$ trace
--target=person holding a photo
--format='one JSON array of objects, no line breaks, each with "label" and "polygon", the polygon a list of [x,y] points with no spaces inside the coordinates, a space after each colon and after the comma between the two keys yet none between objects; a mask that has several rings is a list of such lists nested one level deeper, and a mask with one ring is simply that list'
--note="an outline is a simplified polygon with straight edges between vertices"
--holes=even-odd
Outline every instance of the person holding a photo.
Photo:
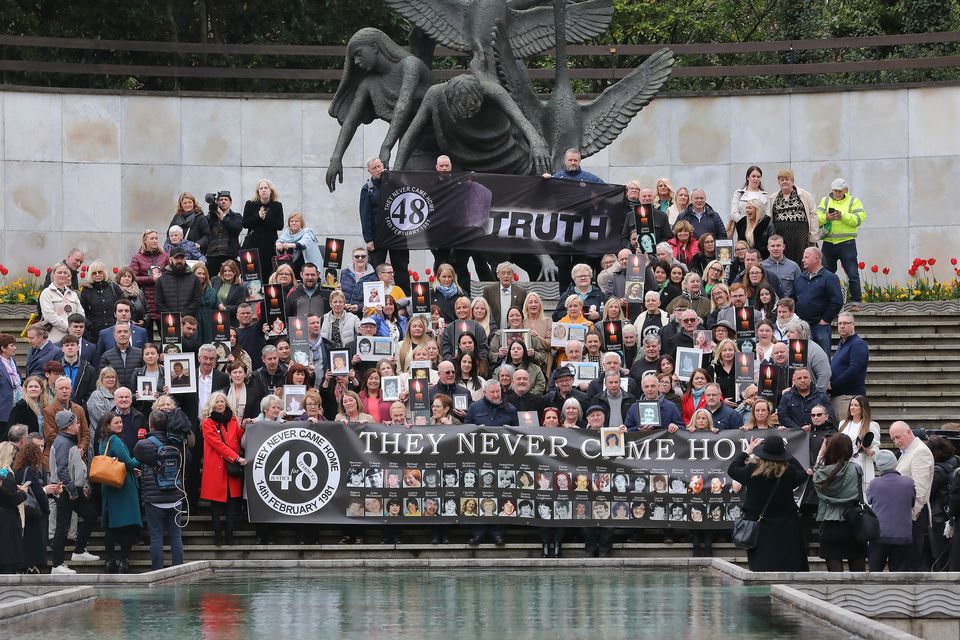
[{"label": "person holding a photo", "polygon": [[387,422],[390,418],[390,407],[393,402],[383,400],[381,390],[381,377],[376,368],[370,368],[360,378],[360,390],[359,395],[362,405],[362,410],[371,416],[371,422],[378,423]]},{"label": "person holding a photo", "polygon": [[392,296],[387,294],[381,305],[377,305],[372,316],[376,323],[377,328],[376,335],[382,337],[389,337],[394,341],[399,343],[406,332],[407,320],[406,316],[401,316],[396,301]]},{"label": "person holding a photo", "polygon": [[135,383],[142,377],[149,377],[154,379],[153,393],[149,396],[141,397],[140,388],[135,387],[137,392],[135,407],[147,416],[155,397],[161,393],[168,393],[169,389],[165,384],[165,374],[164,367],[160,363],[160,354],[157,345],[153,343],[146,343],[142,349],[143,366],[134,370],[131,379]]},{"label": "person holding a photo", "polygon": [[[561,321],[565,314],[570,315],[568,304],[573,297],[580,301],[580,307],[581,315],[591,324],[601,320],[601,314],[604,304],[609,296],[599,289],[596,285],[591,282],[593,275],[592,270],[587,264],[575,264],[571,271],[572,283],[568,289],[560,295],[560,299],[565,301],[564,307],[557,307],[552,316],[553,321]],[[585,325],[585,323],[579,320],[574,321]]]},{"label": "person holding a photo", "polygon": [[359,319],[355,314],[347,311],[346,306],[346,297],[342,291],[332,291],[329,298],[330,310],[322,317],[322,327],[319,335],[330,344],[331,348],[336,349],[348,348],[348,346],[354,343]]}]

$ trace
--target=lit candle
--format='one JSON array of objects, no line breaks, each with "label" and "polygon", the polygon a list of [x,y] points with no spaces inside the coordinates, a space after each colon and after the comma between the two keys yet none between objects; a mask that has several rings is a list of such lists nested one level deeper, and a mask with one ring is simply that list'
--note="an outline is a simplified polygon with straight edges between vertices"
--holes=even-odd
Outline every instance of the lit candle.
[{"label": "lit candle", "polygon": [[245,256],[246,267],[248,273],[253,273],[255,270],[255,265],[253,261],[252,254],[248,251]]},{"label": "lit candle", "polygon": [[294,323],[295,327],[295,336],[298,338],[302,338],[303,334],[302,330],[302,326],[300,318],[296,318]]},{"label": "lit candle", "polygon": [[608,336],[610,342],[616,342],[617,338],[617,326],[613,323],[608,323]]},{"label": "lit candle", "polygon": [[422,387],[419,380],[415,382],[415,397],[416,401],[420,402],[423,400]]},{"label": "lit candle", "polygon": [[797,363],[802,363],[802,344],[800,340],[794,341],[794,361]]},{"label": "lit candle", "polygon": [[167,332],[167,336],[172,336],[175,334],[174,319],[173,314],[169,314],[167,320],[167,325],[168,323]]},{"label": "lit candle", "polygon": [[216,318],[216,332],[219,334],[225,332],[225,327],[223,321],[223,313],[218,311]]},{"label": "lit candle", "polygon": [[417,301],[418,305],[425,305],[425,299],[424,292],[422,284],[416,284],[417,292]]},{"label": "lit candle", "polygon": [[772,367],[765,367],[764,380],[764,388],[771,390],[773,389],[773,371]]},{"label": "lit candle", "polygon": [[335,263],[338,259],[338,248],[336,240],[332,240],[330,247],[330,254],[328,260]]},{"label": "lit candle", "polygon": [[741,375],[747,375],[748,371],[748,363],[746,354],[741,354],[740,361],[741,371]]},{"label": "lit candle", "polygon": [[740,314],[741,320],[741,329],[749,329],[749,319],[748,310],[745,308],[741,308]]}]

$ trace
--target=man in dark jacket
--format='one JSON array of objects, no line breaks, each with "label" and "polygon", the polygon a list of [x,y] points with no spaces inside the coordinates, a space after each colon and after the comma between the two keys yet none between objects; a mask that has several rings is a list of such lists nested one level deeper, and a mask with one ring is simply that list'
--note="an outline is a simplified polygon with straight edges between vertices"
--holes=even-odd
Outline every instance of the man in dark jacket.
[{"label": "man in dark jacket", "polygon": [[621,389],[621,380],[620,371],[607,370],[603,376],[604,384],[604,389],[592,397],[590,404],[602,407],[604,414],[604,425],[617,426],[623,425],[630,408],[634,406],[636,399],[633,395]]},{"label": "man in dark jacket", "polygon": [[567,367],[560,367],[555,370],[554,380],[556,387],[553,391],[548,392],[544,397],[544,408],[551,406],[559,410],[563,416],[563,405],[566,400],[570,398],[577,399],[583,412],[589,406],[589,400],[585,393],[573,387],[574,373]]},{"label": "man in dark jacket", "polygon": [[64,376],[71,379],[72,387],[72,401],[85,406],[88,398],[96,388],[98,373],[89,363],[81,359],[79,353],[79,341],[75,336],[67,334],[61,341],[61,355],[59,359],[64,368]]},{"label": "man in dark jacket", "polygon": [[820,345],[829,357],[831,353],[831,323],[841,309],[844,302],[843,295],[838,277],[822,266],[822,254],[817,247],[809,247],[803,251],[803,271],[794,283],[796,314],[811,325],[811,338]]},{"label": "man in dark jacket", "polygon": [[[681,415],[675,404],[667,400],[659,391],[659,383],[655,374],[649,373],[643,377],[641,384],[642,394],[630,408],[626,415],[624,423],[629,431],[648,431],[654,429],[668,429],[672,433],[684,427]],[[637,402],[656,402],[659,408],[660,420],[658,424],[650,424],[639,415]]]},{"label": "man in dark jacket", "polygon": [[681,347],[688,348],[692,348],[694,344],[694,332],[703,328],[701,320],[694,309],[689,308],[682,312],[680,319],[681,331],[673,335],[666,342],[663,352],[676,360],[677,356],[677,349]]},{"label": "man in dark jacket", "polygon": [[710,412],[712,416],[715,428],[722,431],[727,430],[736,430],[740,428],[741,424],[741,416],[734,409],[726,405],[723,401],[722,391],[719,384],[715,383],[710,383],[705,387],[704,394],[706,401],[706,407]]},{"label": "man in dark jacket", "polygon": [[378,158],[371,158],[367,163],[367,168],[370,178],[361,189],[359,203],[359,213],[361,221],[362,232],[370,257],[370,264],[375,267],[387,261],[387,255],[389,250],[389,263],[393,265],[396,272],[397,285],[405,291],[409,291],[410,280],[409,275],[409,249],[392,249],[378,248],[375,243],[376,231],[380,218],[380,200],[381,176],[384,169],[382,161]]},{"label": "man in dark jacket", "polygon": [[134,388],[136,382],[133,378],[135,370],[143,365],[142,350],[132,346],[130,339],[130,325],[119,323],[113,326],[114,339],[115,345],[103,353],[100,362],[100,368],[108,366],[112,367],[116,370],[118,378],[118,385]]},{"label": "man in dark jacket", "polygon": [[470,404],[465,418],[464,423],[488,426],[517,426],[517,410],[503,399],[499,380],[494,379],[486,381],[483,391],[484,395],[481,399]]},{"label": "man in dark jacket", "polygon": [[853,313],[843,312],[837,316],[838,331],[840,338],[836,352],[831,362],[831,375],[829,391],[832,401],[835,415],[845,416],[850,402],[855,395],[866,395],[865,381],[869,359],[869,349],[867,344],[856,332]]},{"label": "man in dark jacket", "polygon": [[834,421],[831,405],[826,394],[813,387],[811,383],[812,379],[808,370],[804,368],[799,368],[793,371],[793,385],[782,396],[777,406],[777,414],[781,425],[788,428],[809,428],[811,421],[811,412],[814,406],[822,405],[828,409],[830,422]]},{"label": "man in dark jacket", "polygon": [[690,223],[694,229],[693,238],[699,238],[706,233],[712,233],[716,239],[727,239],[726,228],[720,216],[706,201],[705,190],[696,187],[691,193],[691,201],[686,210],[678,216],[677,222],[682,220]]},{"label": "man in dark jacket", "polygon": [[232,211],[232,199],[230,191],[221,191],[216,194],[216,205],[211,205],[208,217],[208,221],[210,232],[210,240],[206,249],[207,265],[211,276],[217,275],[224,261],[237,258],[240,249],[239,236],[243,228],[243,220],[239,213]]},{"label": "man in dark jacket", "polygon": [[513,373],[511,389],[506,396],[506,401],[518,411],[535,411],[542,418],[543,401],[543,396],[536,394],[530,393],[530,377],[528,372],[524,369],[518,369]]},{"label": "man in dark jacket", "polygon": [[[141,348],[147,341],[147,333],[145,329],[132,323],[132,303],[125,299],[116,301],[114,310],[115,324],[128,324],[131,334],[130,342],[134,347]],[[101,330],[98,337],[97,348],[95,358],[90,362],[96,367],[100,368],[100,361],[103,353],[115,346],[114,333],[114,326]]]},{"label": "man in dark jacket", "polygon": [[97,521],[97,514],[89,500],[90,494],[87,471],[78,442],[81,425],[72,411],[60,410],[54,415],[54,427],[56,435],[48,448],[50,455],[51,483],[62,483],[64,489],[56,499],[56,527],[51,545],[53,564],[52,575],[77,573],[64,564],[64,553],[72,516],[75,512],[79,517],[74,551],[70,559],[76,561],[97,561],[99,557],[89,553],[86,548],[89,537]]},{"label": "man in dark jacket", "polygon": [[654,190],[648,187],[642,189],[637,181],[629,181],[625,188],[627,200],[627,212],[624,219],[624,225],[621,231],[620,246],[624,249],[629,249],[631,245],[630,240],[632,232],[637,228],[638,208],[645,205],[651,211],[655,237],[655,243],[664,242],[673,238],[673,234],[667,215],[654,206]]},{"label": "man in dark jacket", "polygon": [[198,311],[201,292],[199,281],[187,264],[186,253],[182,247],[176,247],[171,250],[170,260],[166,267],[165,272],[155,283],[156,306],[159,313],[178,313],[182,315],[196,316]]},{"label": "man in dark jacket", "polygon": [[[133,450],[139,438],[141,431],[145,432],[148,426],[146,417],[132,406],[133,395],[130,389],[125,387],[118,387],[114,393],[115,405],[111,411],[122,418],[123,426],[120,436],[129,451]],[[94,450],[99,451],[99,431],[94,444]]]},{"label": "man in dark jacket", "polygon": [[[458,396],[464,396],[469,399],[471,395],[467,388],[456,383],[455,365],[452,361],[448,360],[441,361],[437,367],[438,375],[438,382],[430,387],[428,391],[430,402],[438,392],[444,394],[454,399]],[[452,412],[459,420],[464,421],[467,412],[460,409],[454,408]]]},{"label": "man in dark jacket", "polygon": [[134,457],[141,462],[142,475],[140,480],[141,496],[144,506],[150,538],[150,553],[152,570],[163,569],[163,533],[167,531],[172,555],[173,566],[183,564],[183,546],[181,532],[176,519],[182,509],[183,489],[183,472],[190,457],[190,451],[185,447],[177,447],[180,457],[178,481],[176,488],[161,489],[157,482],[158,453],[170,444],[167,432],[168,415],[160,411],[151,411],[149,418],[149,429],[148,437],[137,442],[133,451]]},{"label": "man in dark jacket", "polygon": [[288,295],[286,302],[286,312],[288,318],[292,318],[314,314],[322,318],[329,308],[328,302],[330,291],[319,287],[319,273],[317,265],[306,263],[303,267],[301,273],[302,282],[292,291]]},{"label": "man in dark jacket", "polygon": [[265,345],[261,352],[263,366],[253,372],[253,377],[268,394],[274,394],[278,388],[283,386],[287,368],[284,364],[280,362],[278,350],[275,345]]},{"label": "man in dark jacket", "polygon": [[891,451],[881,450],[876,453],[875,461],[877,476],[871,481],[867,491],[866,499],[876,514],[880,525],[880,537],[869,545],[868,552],[870,572],[882,572],[889,561],[889,571],[911,571],[911,550],[913,546],[913,522],[912,511],[916,495],[916,487],[913,478],[901,475],[896,469],[898,460]]},{"label": "man in dark jacket", "polygon": [[60,349],[49,340],[47,330],[39,323],[35,323],[26,330],[26,335],[30,346],[27,357],[25,370],[27,376],[43,376],[43,370],[45,365],[52,360],[58,359],[61,353]]},{"label": "man in dark jacket", "polygon": [[90,363],[96,369],[98,366],[98,347],[97,343],[86,340],[84,336],[86,329],[85,319],[83,315],[74,313],[68,316],[68,334],[75,336],[78,340],[78,352],[81,359]]}]

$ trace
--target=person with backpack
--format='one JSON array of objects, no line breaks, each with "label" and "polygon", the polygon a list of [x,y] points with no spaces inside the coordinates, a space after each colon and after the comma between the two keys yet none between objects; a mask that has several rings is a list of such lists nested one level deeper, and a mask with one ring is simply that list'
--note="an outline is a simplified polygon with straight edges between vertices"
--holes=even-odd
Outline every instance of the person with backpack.
[{"label": "person with backpack", "polygon": [[150,544],[151,570],[163,569],[163,537],[165,531],[168,537],[174,566],[183,564],[184,550],[178,517],[182,512],[186,495],[184,489],[184,471],[189,455],[188,449],[169,433],[170,415],[160,410],[153,410],[149,416],[149,432],[147,438],[138,441],[134,449],[134,455],[141,463],[141,494],[149,530]]}]

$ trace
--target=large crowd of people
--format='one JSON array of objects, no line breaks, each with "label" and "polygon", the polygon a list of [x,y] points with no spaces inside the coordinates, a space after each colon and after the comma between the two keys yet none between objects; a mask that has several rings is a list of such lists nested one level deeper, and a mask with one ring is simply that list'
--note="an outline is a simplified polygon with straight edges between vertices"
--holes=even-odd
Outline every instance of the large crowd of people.
[{"label": "large crowd of people", "polygon": [[[539,294],[520,284],[520,270],[504,256],[437,247],[429,281],[431,314],[412,314],[409,251],[384,251],[375,245],[382,163],[372,158],[359,201],[363,241],[346,254],[349,263],[330,278],[329,252],[300,212],[285,216],[276,186],[264,178],[238,214],[228,191],[211,194],[206,212],[191,193],[180,194],[166,231],[147,229],[128,266],[110,269],[75,249],[52,267],[39,299],[39,319],[24,332],[30,345],[25,368],[17,367],[15,337],[0,336],[0,571],[69,574],[65,546],[73,539],[71,561],[99,559],[86,548],[93,529],[105,530],[105,571],[128,572],[130,552],[146,520],[152,567],[162,568],[164,534],[177,564],[184,559],[180,525],[187,506],[210,503],[216,545],[234,543],[234,524],[243,512],[243,487],[237,468],[246,465],[245,429],[257,421],[308,420],[312,422],[514,426],[521,411],[543,426],[557,428],[734,432],[750,441],[728,474],[746,488],[745,515],[762,518],[760,544],[749,552],[752,569],[805,570],[811,530],[820,526],[820,553],[830,568],[869,568],[926,569],[952,545],[944,531],[960,514],[960,459],[944,437],[922,441],[903,422],[891,426],[890,437],[903,453],[898,461],[882,448],[866,390],[869,349],[854,327],[860,297],[855,234],[865,219],[864,207],[839,177],[819,202],[783,169],[773,191],[764,189],[761,168],[751,166],[723,214],[712,208],[702,188],[675,187],[664,177],[648,188],[632,181],[625,186],[626,222],[619,251],[597,256],[560,257],[560,300],[552,314]],[[307,362],[294,359],[290,339],[267,322],[263,303],[252,299],[239,255],[257,249],[261,283],[281,286],[286,319],[306,318]],[[857,542],[843,512],[862,493],[880,517],[882,536],[868,546]],[[430,367],[430,418],[410,414],[403,383],[415,362]],[[785,452],[777,430],[802,429],[810,434],[810,467],[805,469]],[[115,458],[127,471],[118,487],[89,481],[95,456]],[[580,168],[580,152],[569,150],[555,180],[601,181]],[[175,393],[186,373],[181,359],[164,369],[174,353],[194,354],[195,392]],[[171,353],[164,338],[164,313],[181,318],[180,346]],[[609,530],[585,532],[589,552],[609,554]],[[472,258],[475,271],[496,277],[472,298],[467,267]],[[544,554],[559,556],[563,530],[544,529]],[[372,338],[387,338],[393,348],[379,360],[366,357]],[[804,364],[793,367],[788,346],[794,340],[806,344]],[[399,400],[385,400],[385,378],[401,377]],[[636,402],[658,402],[658,420],[639,415]],[[846,307],[836,263],[846,272],[852,305]],[[303,401],[287,402],[285,387],[305,385]],[[172,457],[183,473],[172,482],[162,465]],[[578,363],[597,363],[595,377],[583,380]],[[711,536],[696,535],[698,551],[709,555]],[[270,528],[257,527],[258,545],[272,542]],[[736,370],[744,357],[752,361],[748,381]],[[759,378],[761,370],[776,372],[775,385]],[[450,158],[440,157],[437,171],[452,171]],[[217,325],[225,321],[227,341],[217,342]],[[347,351],[348,362],[331,362],[331,353]],[[310,529],[300,527],[297,541],[309,542]],[[615,341],[604,330],[612,323],[620,333]],[[960,565],[956,535],[951,562]],[[799,509],[793,499],[796,488],[803,488]],[[395,527],[384,539],[400,541]]]}]

